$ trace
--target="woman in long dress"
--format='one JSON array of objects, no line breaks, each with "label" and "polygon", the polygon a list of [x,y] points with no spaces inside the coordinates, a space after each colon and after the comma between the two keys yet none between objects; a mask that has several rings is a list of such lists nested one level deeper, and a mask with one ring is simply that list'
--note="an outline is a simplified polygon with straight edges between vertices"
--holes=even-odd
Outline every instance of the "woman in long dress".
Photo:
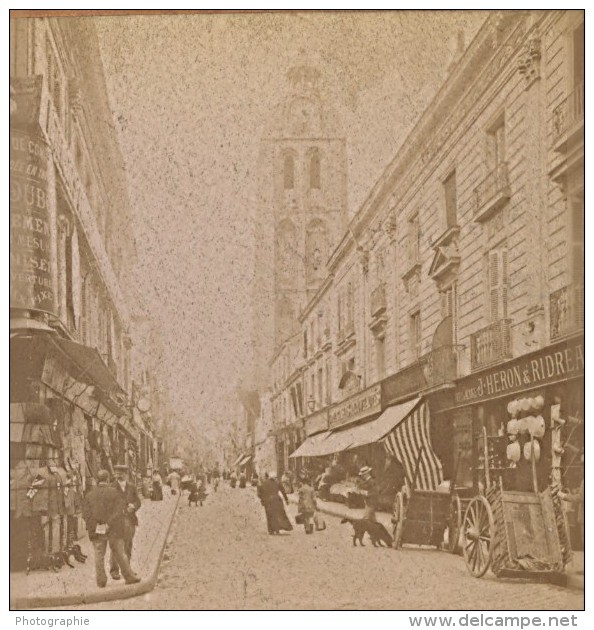
[{"label": "woman in long dress", "polygon": [[271,475],[265,472],[264,479],[258,488],[258,495],[265,510],[268,530],[268,534],[277,534],[282,530],[290,532],[293,528],[286,514],[283,504],[283,499],[288,505],[288,498],[282,485]]},{"label": "woman in long dress", "polygon": [[152,478],[152,493],[151,497],[153,501],[159,501],[163,500],[162,479],[158,471],[154,471]]}]

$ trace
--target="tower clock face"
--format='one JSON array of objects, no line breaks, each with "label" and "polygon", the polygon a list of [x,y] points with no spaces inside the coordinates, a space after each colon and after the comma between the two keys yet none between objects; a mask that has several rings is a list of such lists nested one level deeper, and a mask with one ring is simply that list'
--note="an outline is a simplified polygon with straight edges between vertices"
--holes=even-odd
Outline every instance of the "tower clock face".
[{"label": "tower clock face", "polygon": [[291,103],[289,116],[292,129],[296,132],[301,133],[308,133],[320,129],[320,113],[318,104],[308,99],[302,98],[298,98]]}]

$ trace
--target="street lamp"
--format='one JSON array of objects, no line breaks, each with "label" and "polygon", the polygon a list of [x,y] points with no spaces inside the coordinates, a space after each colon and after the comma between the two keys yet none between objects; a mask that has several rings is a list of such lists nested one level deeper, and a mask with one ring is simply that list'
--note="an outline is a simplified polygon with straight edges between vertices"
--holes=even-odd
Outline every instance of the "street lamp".
[{"label": "street lamp", "polygon": [[310,395],[307,401],[307,406],[310,413],[314,411],[315,407],[315,400],[313,396],[314,395]]}]

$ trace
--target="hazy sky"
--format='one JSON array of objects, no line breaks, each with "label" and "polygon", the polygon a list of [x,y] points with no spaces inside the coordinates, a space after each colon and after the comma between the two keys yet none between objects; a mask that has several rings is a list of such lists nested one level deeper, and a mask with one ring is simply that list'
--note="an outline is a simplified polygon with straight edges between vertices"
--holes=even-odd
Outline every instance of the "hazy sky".
[{"label": "hazy sky", "polygon": [[324,98],[330,99],[341,116],[348,142],[349,170],[349,212],[352,217],[444,78],[458,30],[465,31],[467,45],[487,14],[476,12],[399,12],[297,13],[243,15],[94,17],[99,37],[114,116],[126,165],[140,262],[139,283],[149,295],[157,293],[151,311],[162,332],[173,401],[179,414],[207,425],[225,420],[234,386],[249,367],[251,317],[249,296],[252,279],[254,199],[258,143],[268,115],[284,94],[287,70],[303,55],[322,72]]}]

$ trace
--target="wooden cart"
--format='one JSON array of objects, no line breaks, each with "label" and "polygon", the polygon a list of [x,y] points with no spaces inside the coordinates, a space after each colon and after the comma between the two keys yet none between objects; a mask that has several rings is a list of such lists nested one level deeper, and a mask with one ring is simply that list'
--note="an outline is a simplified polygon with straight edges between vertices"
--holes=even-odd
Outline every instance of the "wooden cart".
[{"label": "wooden cart", "polygon": [[395,499],[392,519],[393,527],[394,548],[398,549],[404,544],[411,544],[433,546],[438,549],[442,548],[445,530],[449,531],[448,540],[451,551],[455,551],[455,543],[458,539],[461,525],[461,518],[462,510],[460,498],[455,491],[455,483],[451,483],[451,491],[421,490],[416,488],[421,455],[420,453],[416,463],[415,473],[410,486],[410,490],[403,490],[397,493]]},{"label": "wooden cart", "polygon": [[494,444],[499,438],[488,438],[483,430],[483,450],[477,468],[484,473],[484,489],[469,502],[464,515],[462,527],[463,551],[464,559],[469,572],[476,577],[482,577],[490,568],[497,577],[525,577],[545,581],[563,582],[565,566],[570,558],[570,545],[557,487],[548,487],[539,493],[534,456],[532,458],[533,491],[508,490],[504,488],[504,476],[500,467],[492,467]]}]

